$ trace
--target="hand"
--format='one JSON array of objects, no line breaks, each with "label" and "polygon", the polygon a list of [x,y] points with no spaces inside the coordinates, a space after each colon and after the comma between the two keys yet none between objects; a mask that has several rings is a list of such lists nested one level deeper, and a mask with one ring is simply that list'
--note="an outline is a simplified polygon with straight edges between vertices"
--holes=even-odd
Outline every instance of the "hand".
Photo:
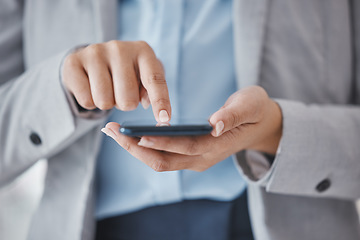
[{"label": "hand", "polygon": [[79,105],[86,109],[90,110],[96,108],[107,110],[115,107],[121,110],[126,111],[135,109],[141,101],[144,108],[148,108],[151,103],[155,119],[159,122],[169,122],[171,114],[171,109],[168,91],[163,68],[161,63],[156,57],[153,51],[149,45],[143,41],[131,42],[115,41],[90,45],[75,52],[67,56],[64,61],[62,77],[64,86],[73,94]]},{"label": "hand", "polygon": [[211,135],[188,137],[142,137],[140,140],[136,138],[128,137],[119,133],[119,124],[115,123],[108,123],[102,131],[113,138],[120,145],[130,153],[157,171],[168,171],[185,169],[189,169],[197,171],[203,171],[233,154],[244,149],[252,149],[274,154],[278,146],[282,133],[282,115],[279,107],[274,101],[269,98],[267,94],[262,88],[253,86],[239,91],[233,94],[227,101],[223,107],[212,115],[209,120],[214,129]]}]

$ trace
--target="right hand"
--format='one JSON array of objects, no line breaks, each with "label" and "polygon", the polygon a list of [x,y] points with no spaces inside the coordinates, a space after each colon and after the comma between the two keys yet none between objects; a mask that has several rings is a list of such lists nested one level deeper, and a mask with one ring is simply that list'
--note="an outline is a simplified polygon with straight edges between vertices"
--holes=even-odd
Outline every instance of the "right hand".
[{"label": "right hand", "polygon": [[159,122],[169,122],[171,115],[171,109],[168,90],[162,65],[149,45],[142,41],[127,42],[114,40],[109,42],[97,44],[93,44],[79,50],[67,56],[64,61],[62,77],[64,85],[74,96],[80,106],[89,110],[97,108],[104,110],[111,109],[115,107],[123,111],[127,111],[134,110],[138,105],[140,101],[145,109],[151,104],[155,118]]}]

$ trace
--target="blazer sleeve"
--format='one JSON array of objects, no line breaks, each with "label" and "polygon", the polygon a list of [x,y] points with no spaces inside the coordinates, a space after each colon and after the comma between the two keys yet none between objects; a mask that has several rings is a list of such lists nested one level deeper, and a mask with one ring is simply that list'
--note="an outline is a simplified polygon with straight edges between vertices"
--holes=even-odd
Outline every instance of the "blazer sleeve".
[{"label": "blazer sleeve", "polygon": [[275,193],[322,197],[327,197],[347,199],[360,199],[360,108],[356,106],[334,106],[306,105],[302,103],[285,100],[277,100],[283,112],[283,134],[278,151],[271,166],[267,167],[258,163],[266,162],[265,155],[249,151],[244,154],[237,154],[239,163],[242,170],[248,178],[251,184],[259,184],[265,186],[267,191]]},{"label": "blazer sleeve", "polygon": [[55,155],[92,129],[102,123],[106,113],[93,114],[91,118],[83,118],[71,109],[71,104],[61,83],[61,64],[68,51],[60,53],[25,71],[23,67],[22,34],[22,3],[18,1],[3,1],[0,7],[0,124],[0,187],[10,182],[40,159]]},{"label": "blazer sleeve", "polygon": [[307,196],[355,200],[360,198],[360,75],[360,1],[353,1],[354,66],[353,103],[348,105],[334,105],[306,104],[293,101],[276,99],[283,113],[283,135],[275,158],[269,163],[268,158],[258,152],[248,151],[236,154],[237,159],[240,169],[251,184],[264,186],[268,192]]}]

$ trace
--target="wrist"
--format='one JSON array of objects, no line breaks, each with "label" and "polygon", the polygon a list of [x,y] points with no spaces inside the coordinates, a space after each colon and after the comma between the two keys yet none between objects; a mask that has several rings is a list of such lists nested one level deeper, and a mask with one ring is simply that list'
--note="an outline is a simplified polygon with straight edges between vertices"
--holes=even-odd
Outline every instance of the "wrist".
[{"label": "wrist", "polygon": [[262,129],[261,127],[262,133],[260,133],[261,138],[259,142],[255,145],[251,149],[259,151],[273,155],[275,155],[277,151],[282,135],[282,114],[280,106],[276,102],[269,98],[269,103],[266,109],[267,115],[266,113],[263,122],[264,125]]}]

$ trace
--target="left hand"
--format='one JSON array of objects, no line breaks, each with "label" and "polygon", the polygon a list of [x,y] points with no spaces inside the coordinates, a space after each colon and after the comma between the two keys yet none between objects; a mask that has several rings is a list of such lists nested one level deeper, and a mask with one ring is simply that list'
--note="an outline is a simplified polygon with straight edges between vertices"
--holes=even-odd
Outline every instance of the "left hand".
[{"label": "left hand", "polygon": [[282,134],[282,116],[280,108],[274,101],[270,99],[263,88],[257,86],[253,86],[237,91],[226,101],[225,105],[212,115],[209,120],[214,129],[211,134],[202,136],[189,136],[171,137],[145,136],[140,139],[123,135],[119,131],[120,125],[114,122],[108,123],[102,131],[112,138],[120,145],[131,154],[152,168],[156,171],[169,171],[187,169],[198,171],[203,171],[239,151],[247,149],[253,149],[271,154],[275,154]]}]

